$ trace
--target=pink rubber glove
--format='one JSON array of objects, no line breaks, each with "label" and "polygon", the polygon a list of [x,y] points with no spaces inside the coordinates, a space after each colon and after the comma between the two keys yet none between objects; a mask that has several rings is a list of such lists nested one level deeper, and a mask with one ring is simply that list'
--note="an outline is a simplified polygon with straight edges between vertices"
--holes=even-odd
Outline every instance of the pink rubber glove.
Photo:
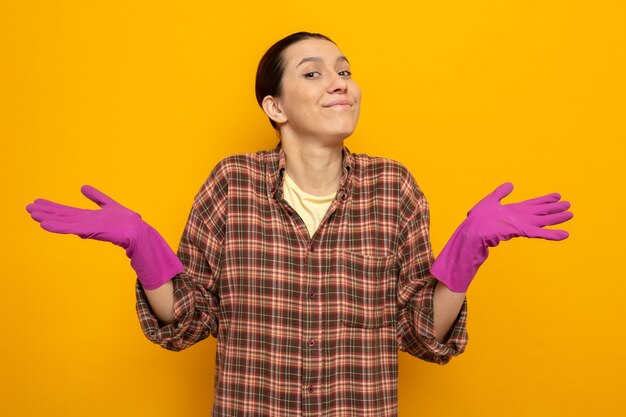
[{"label": "pink rubber glove", "polygon": [[26,207],[32,218],[40,223],[42,228],[51,232],[65,234],[74,234],[85,239],[92,239],[109,242],[124,248],[138,277],[144,288],[149,290],[157,288],[184,270],[183,265],[169,246],[156,230],[142,220],[140,215],[126,208],[93,187],[86,185],[81,188],[81,192],[89,199],[100,206],[99,210],[82,209],[67,206],[43,199],[38,199]]},{"label": "pink rubber glove", "polygon": [[431,267],[430,273],[454,292],[465,292],[469,286],[477,271],[488,256],[488,248],[497,246],[501,242],[516,237],[541,238],[549,240],[563,240],[569,236],[566,231],[560,230],[545,229],[544,226],[560,224],[572,218],[573,214],[568,211],[570,203],[566,201],[560,201],[561,195],[554,193],[517,203],[502,205],[499,201],[510,194],[513,189],[512,183],[504,183],[480,201],[468,212],[468,216],[457,229]]}]

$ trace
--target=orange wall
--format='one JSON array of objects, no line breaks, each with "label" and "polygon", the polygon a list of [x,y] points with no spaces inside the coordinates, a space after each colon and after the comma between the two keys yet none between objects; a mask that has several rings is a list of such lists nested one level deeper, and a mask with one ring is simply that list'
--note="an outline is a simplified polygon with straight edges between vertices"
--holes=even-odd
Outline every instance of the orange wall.
[{"label": "orange wall", "polygon": [[194,194],[217,161],[230,154],[273,147],[277,140],[253,96],[255,65],[269,44],[296,30],[320,31],[334,38],[352,62],[354,75],[364,94],[361,124],[347,144],[352,151],[395,158],[410,168],[431,203],[433,245],[437,253],[469,208],[503,181],[512,181],[517,187],[506,203],[556,191],[571,201],[576,216],[567,226],[572,238],[560,243],[517,239],[494,249],[468,294],[470,342],[466,353],[442,368],[402,354],[400,360],[400,411],[402,416],[616,416],[624,411],[625,335],[622,315],[625,293],[623,192],[626,128],[626,10],[622,1],[513,1],[383,2],[384,6],[345,2],[204,2],[96,1],[6,1],[0,4],[0,166],[2,178],[2,303],[0,416],[207,416],[211,405],[215,340],[206,341],[180,353],[171,353],[151,344],[141,334],[134,310],[134,275],[122,250],[111,245],[43,232],[28,216],[23,207],[38,196],[89,208],[78,188],[89,182],[140,213],[176,247]]}]

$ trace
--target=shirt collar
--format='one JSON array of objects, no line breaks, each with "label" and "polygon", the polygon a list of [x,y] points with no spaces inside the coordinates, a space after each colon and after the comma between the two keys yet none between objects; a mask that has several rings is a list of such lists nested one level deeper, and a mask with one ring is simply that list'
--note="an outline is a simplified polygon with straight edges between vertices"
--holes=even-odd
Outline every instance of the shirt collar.
[{"label": "shirt collar", "polygon": [[[275,198],[280,193],[282,193],[282,188],[286,163],[286,155],[279,142],[277,147],[267,152],[266,155],[267,189],[270,197]],[[343,171],[338,190],[337,195],[341,200],[346,200],[349,194],[351,187],[352,173],[354,166],[354,157],[344,144],[342,151]]]}]

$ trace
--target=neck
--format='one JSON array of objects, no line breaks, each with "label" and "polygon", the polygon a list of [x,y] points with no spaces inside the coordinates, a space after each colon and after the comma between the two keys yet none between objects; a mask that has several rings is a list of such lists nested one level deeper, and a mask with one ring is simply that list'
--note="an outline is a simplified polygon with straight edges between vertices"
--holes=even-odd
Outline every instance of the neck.
[{"label": "neck", "polygon": [[341,178],[343,170],[342,152],[343,146],[343,142],[332,144],[322,144],[311,142],[304,142],[282,138],[281,144],[286,156],[286,169],[288,174],[298,186],[302,190],[309,194],[323,196],[331,194],[337,191]]}]

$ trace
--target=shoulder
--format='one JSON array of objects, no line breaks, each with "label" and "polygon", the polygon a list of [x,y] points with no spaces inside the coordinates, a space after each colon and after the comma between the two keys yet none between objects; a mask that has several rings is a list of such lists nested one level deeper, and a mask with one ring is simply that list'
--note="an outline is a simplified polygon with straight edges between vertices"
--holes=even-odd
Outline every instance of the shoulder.
[{"label": "shoulder", "polygon": [[261,190],[265,187],[266,175],[266,166],[276,152],[268,151],[260,151],[253,153],[243,153],[231,155],[222,159],[215,165],[195,196],[193,207],[202,217],[214,223],[225,216],[228,210],[229,203],[235,195],[256,190]]},{"label": "shoulder", "polygon": [[217,180],[229,182],[237,178],[244,176],[249,176],[262,175],[265,171],[269,159],[275,158],[275,152],[263,150],[253,153],[241,153],[228,156],[220,160],[215,166],[207,178],[207,182],[212,182]]},{"label": "shoulder", "polygon": [[423,193],[414,177],[408,168],[400,162],[394,159],[363,154],[352,154],[354,159],[355,173],[360,179],[388,182],[397,186],[400,193],[405,194],[416,194],[423,195]]},{"label": "shoulder", "polygon": [[198,194],[207,197],[225,196],[230,191],[248,189],[260,189],[264,187],[267,181],[267,173],[273,169],[278,165],[279,155],[278,151],[276,150],[262,150],[252,153],[241,153],[228,156],[220,160],[214,167],[205,181]]},{"label": "shoulder", "polygon": [[361,189],[368,189],[376,194],[385,196],[387,203],[394,201],[392,205],[398,208],[399,220],[403,225],[417,216],[428,216],[429,209],[427,200],[425,195],[407,166],[393,159],[362,154],[353,154],[356,180],[358,185]]},{"label": "shoulder", "polygon": [[234,173],[241,172],[248,172],[251,170],[257,170],[262,168],[269,152],[267,151],[260,151],[253,153],[243,153],[231,155],[224,158],[217,163],[212,172],[211,175],[227,176]]}]

